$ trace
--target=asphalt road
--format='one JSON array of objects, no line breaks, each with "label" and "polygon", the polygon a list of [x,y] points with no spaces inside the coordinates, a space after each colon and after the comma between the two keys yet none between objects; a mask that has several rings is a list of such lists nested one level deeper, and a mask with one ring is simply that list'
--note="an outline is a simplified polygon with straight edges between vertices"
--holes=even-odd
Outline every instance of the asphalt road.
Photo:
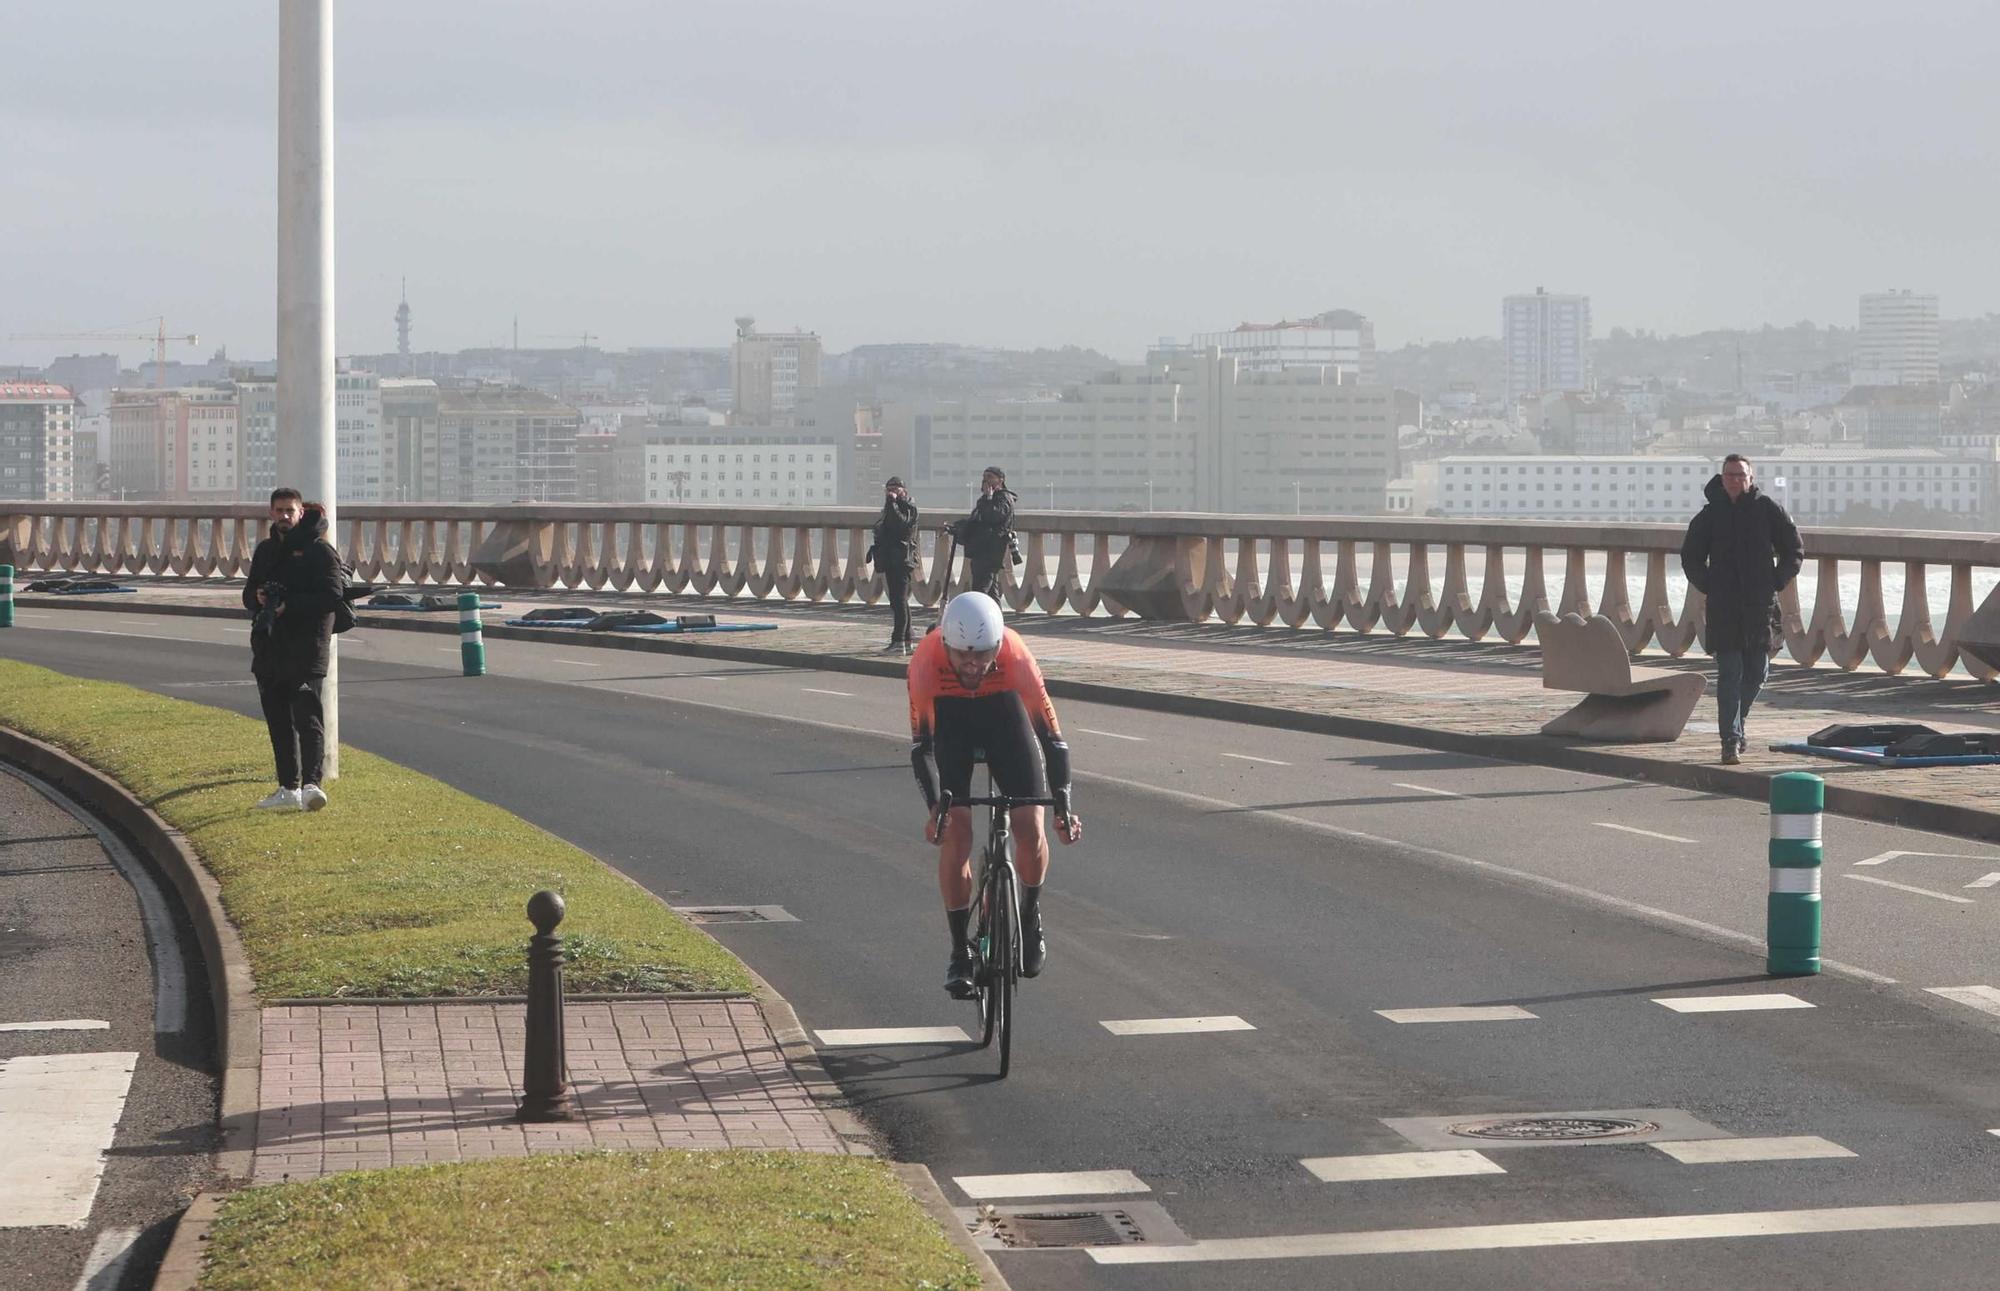
[{"label": "asphalt road", "polygon": [[193,935],[177,903],[113,836],[102,836],[78,807],[22,775],[0,769],[0,1285],[22,1291],[148,1287],[171,1236],[173,1221],[206,1180],[217,1139],[212,1027],[202,977],[189,971],[181,948]]},{"label": "asphalt road", "polygon": [[[1540,768],[1065,702],[1089,837],[1058,855],[1048,897],[1051,968],[1024,991],[1014,1076],[995,1083],[991,1056],[948,1043],[822,1047],[829,1066],[891,1154],[930,1165],[953,1198],[1075,1209],[1091,1183],[1123,1189],[1110,1200],[1151,1203],[1198,1244],[1139,1251],[1174,1263],[1127,1267],[1128,1250],[1001,1253],[1016,1287],[1735,1285],[1842,1287],[1980,1284],[2000,1254],[1995,1019],[1981,994],[1934,995],[1992,979],[1993,890],[1971,885],[2000,869],[1992,846],[1829,818],[1827,949],[1848,969],[1801,981],[1761,978],[1766,822],[1757,804]],[[711,928],[788,996],[809,1029],[971,1026],[971,1010],[938,990],[945,940],[907,763],[899,687],[876,679],[593,650],[579,643],[489,643],[489,677],[458,678],[453,638],[382,632],[342,639],[345,738],[503,805],[594,852],[677,904],[779,905],[798,920]],[[253,712],[238,624],[37,610],[0,641],[0,653]],[[1738,1154],[1841,1153],[1804,1158],[1689,1163],[1645,1140],[1529,1147],[1458,1138],[1479,1160],[1426,1153],[1421,1178],[1321,1179],[1388,1165],[1337,1160],[1438,1147],[1395,1119],[1637,1109],[1670,1140],[1725,1134]],[[1811,1008],[1681,1013],[1657,998],[1785,993]],[[1240,1019],[1240,1029],[1133,1035],[1105,1023],[1192,1017]],[[1457,1007],[1508,1010],[1512,1020],[1396,1022],[1380,1011]],[[1127,1176],[981,1182],[982,1176],[1107,1171]],[[1437,1174],[1445,1160],[1488,1173]]]}]

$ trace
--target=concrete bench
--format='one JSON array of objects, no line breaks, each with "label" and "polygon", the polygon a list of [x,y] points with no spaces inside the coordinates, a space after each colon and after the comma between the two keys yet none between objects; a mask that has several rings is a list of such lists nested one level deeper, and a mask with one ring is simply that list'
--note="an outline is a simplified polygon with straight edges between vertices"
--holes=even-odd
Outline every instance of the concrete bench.
[{"label": "concrete bench", "polygon": [[1545,611],[1536,615],[1536,631],[1543,658],[1544,689],[1585,692],[1582,702],[1542,727],[1542,734],[1608,742],[1642,743],[1677,741],[1708,683],[1701,674],[1671,670],[1632,667],[1630,655],[1614,623],[1599,615],[1586,620],[1574,613],[1558,617]]}]

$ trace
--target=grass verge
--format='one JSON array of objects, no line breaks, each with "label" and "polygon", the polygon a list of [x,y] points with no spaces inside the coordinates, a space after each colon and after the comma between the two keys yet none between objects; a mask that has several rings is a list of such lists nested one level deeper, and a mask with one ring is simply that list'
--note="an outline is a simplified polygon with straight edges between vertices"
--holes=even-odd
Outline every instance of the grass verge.
[{"label": "grass verge", "polygon": [[476,1288],[527,1285],[603,1288],[977,1288],[978,1276],[881,1163],[873,1159],[738,1151],[663,1152],[547,1156],[347,1173],[313,1181],[252,1189],[229,1198],[210,1237],[204,1291],[319,1289]]},{"label": "grass verge", "polygon": [[566,985],[573,992],[748,990],[751,981],[735,958],[646,892],[591,856],[491,804],[363,751],[345,747],[329,806],[316,813],[259,813],[250,807],[272,787],[271,752],[263,724],[224,710],[0,659],[0,723],[55,745],[112,776],[184,834],[220,884],[224,906],[240,933],[260,992],[267,998],[513,994],[525,992],[526,899],[540,887],[560,891],[568,904]]}]

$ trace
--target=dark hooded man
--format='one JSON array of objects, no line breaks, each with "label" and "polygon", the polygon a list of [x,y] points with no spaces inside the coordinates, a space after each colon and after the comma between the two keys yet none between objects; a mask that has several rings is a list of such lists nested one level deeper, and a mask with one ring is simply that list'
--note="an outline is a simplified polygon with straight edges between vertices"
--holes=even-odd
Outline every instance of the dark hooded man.
[{"label": "dark hooded man", "polygon": [[1746,748],[1745,719],[1767,675],[1768,662],[1779,640],[1777,597],[1801,570],[1805,554],[1797,528],[1780,504],[1756,488],[1751,461],[1739,454],[1730,454],[1704,490],[1707,503],[1688,526],[1681,553],[1682,567],[1690,583],[1707,597],[1703,644],[1716,662],[1719,727],[1723,764],[1737,764]]},{"label": "dark hooded man", "polygon": [[321,689],[328,671],[335,611],[342,599],[342,572],[338,556],[326,538],[329,523],[322,506],[305,503],[297,490],[279,487],[270,497],[270,533],[255,549],[243,596],[243,606],[255,616],[251,633],[252,667],[275,755],[278,790],[256,805],[265,810],[318,810],[328,799],[320,784],[325,756],[325,736]]}]

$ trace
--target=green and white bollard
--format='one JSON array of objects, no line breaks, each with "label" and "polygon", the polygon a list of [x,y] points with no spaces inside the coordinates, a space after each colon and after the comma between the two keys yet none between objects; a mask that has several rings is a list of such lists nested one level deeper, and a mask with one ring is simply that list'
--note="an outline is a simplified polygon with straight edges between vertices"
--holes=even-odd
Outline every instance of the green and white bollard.
[{"label": "green and white bollard", "polygon": [[1820,972],[1822,924],[1822,853],[1821,826],[1824,796],[1823,778],[1810,773],[1792,772],[1773,777],[1770,791],[1769,892],[1767,900],[1767,972],[1776,975],[1808,975]]},{"label": "green and white bollard", "polygon": [[10,565],[0,565],[0,628],[12,626],[14,622],[14,606],[13,597],[14,567]]},{"label": "green and white bollard", "polygon": [[479,610],[480,596],[478,592],[466,592],[458,595],[463,675],[469,677],[484,675],[486,670],[481,619]]}]

